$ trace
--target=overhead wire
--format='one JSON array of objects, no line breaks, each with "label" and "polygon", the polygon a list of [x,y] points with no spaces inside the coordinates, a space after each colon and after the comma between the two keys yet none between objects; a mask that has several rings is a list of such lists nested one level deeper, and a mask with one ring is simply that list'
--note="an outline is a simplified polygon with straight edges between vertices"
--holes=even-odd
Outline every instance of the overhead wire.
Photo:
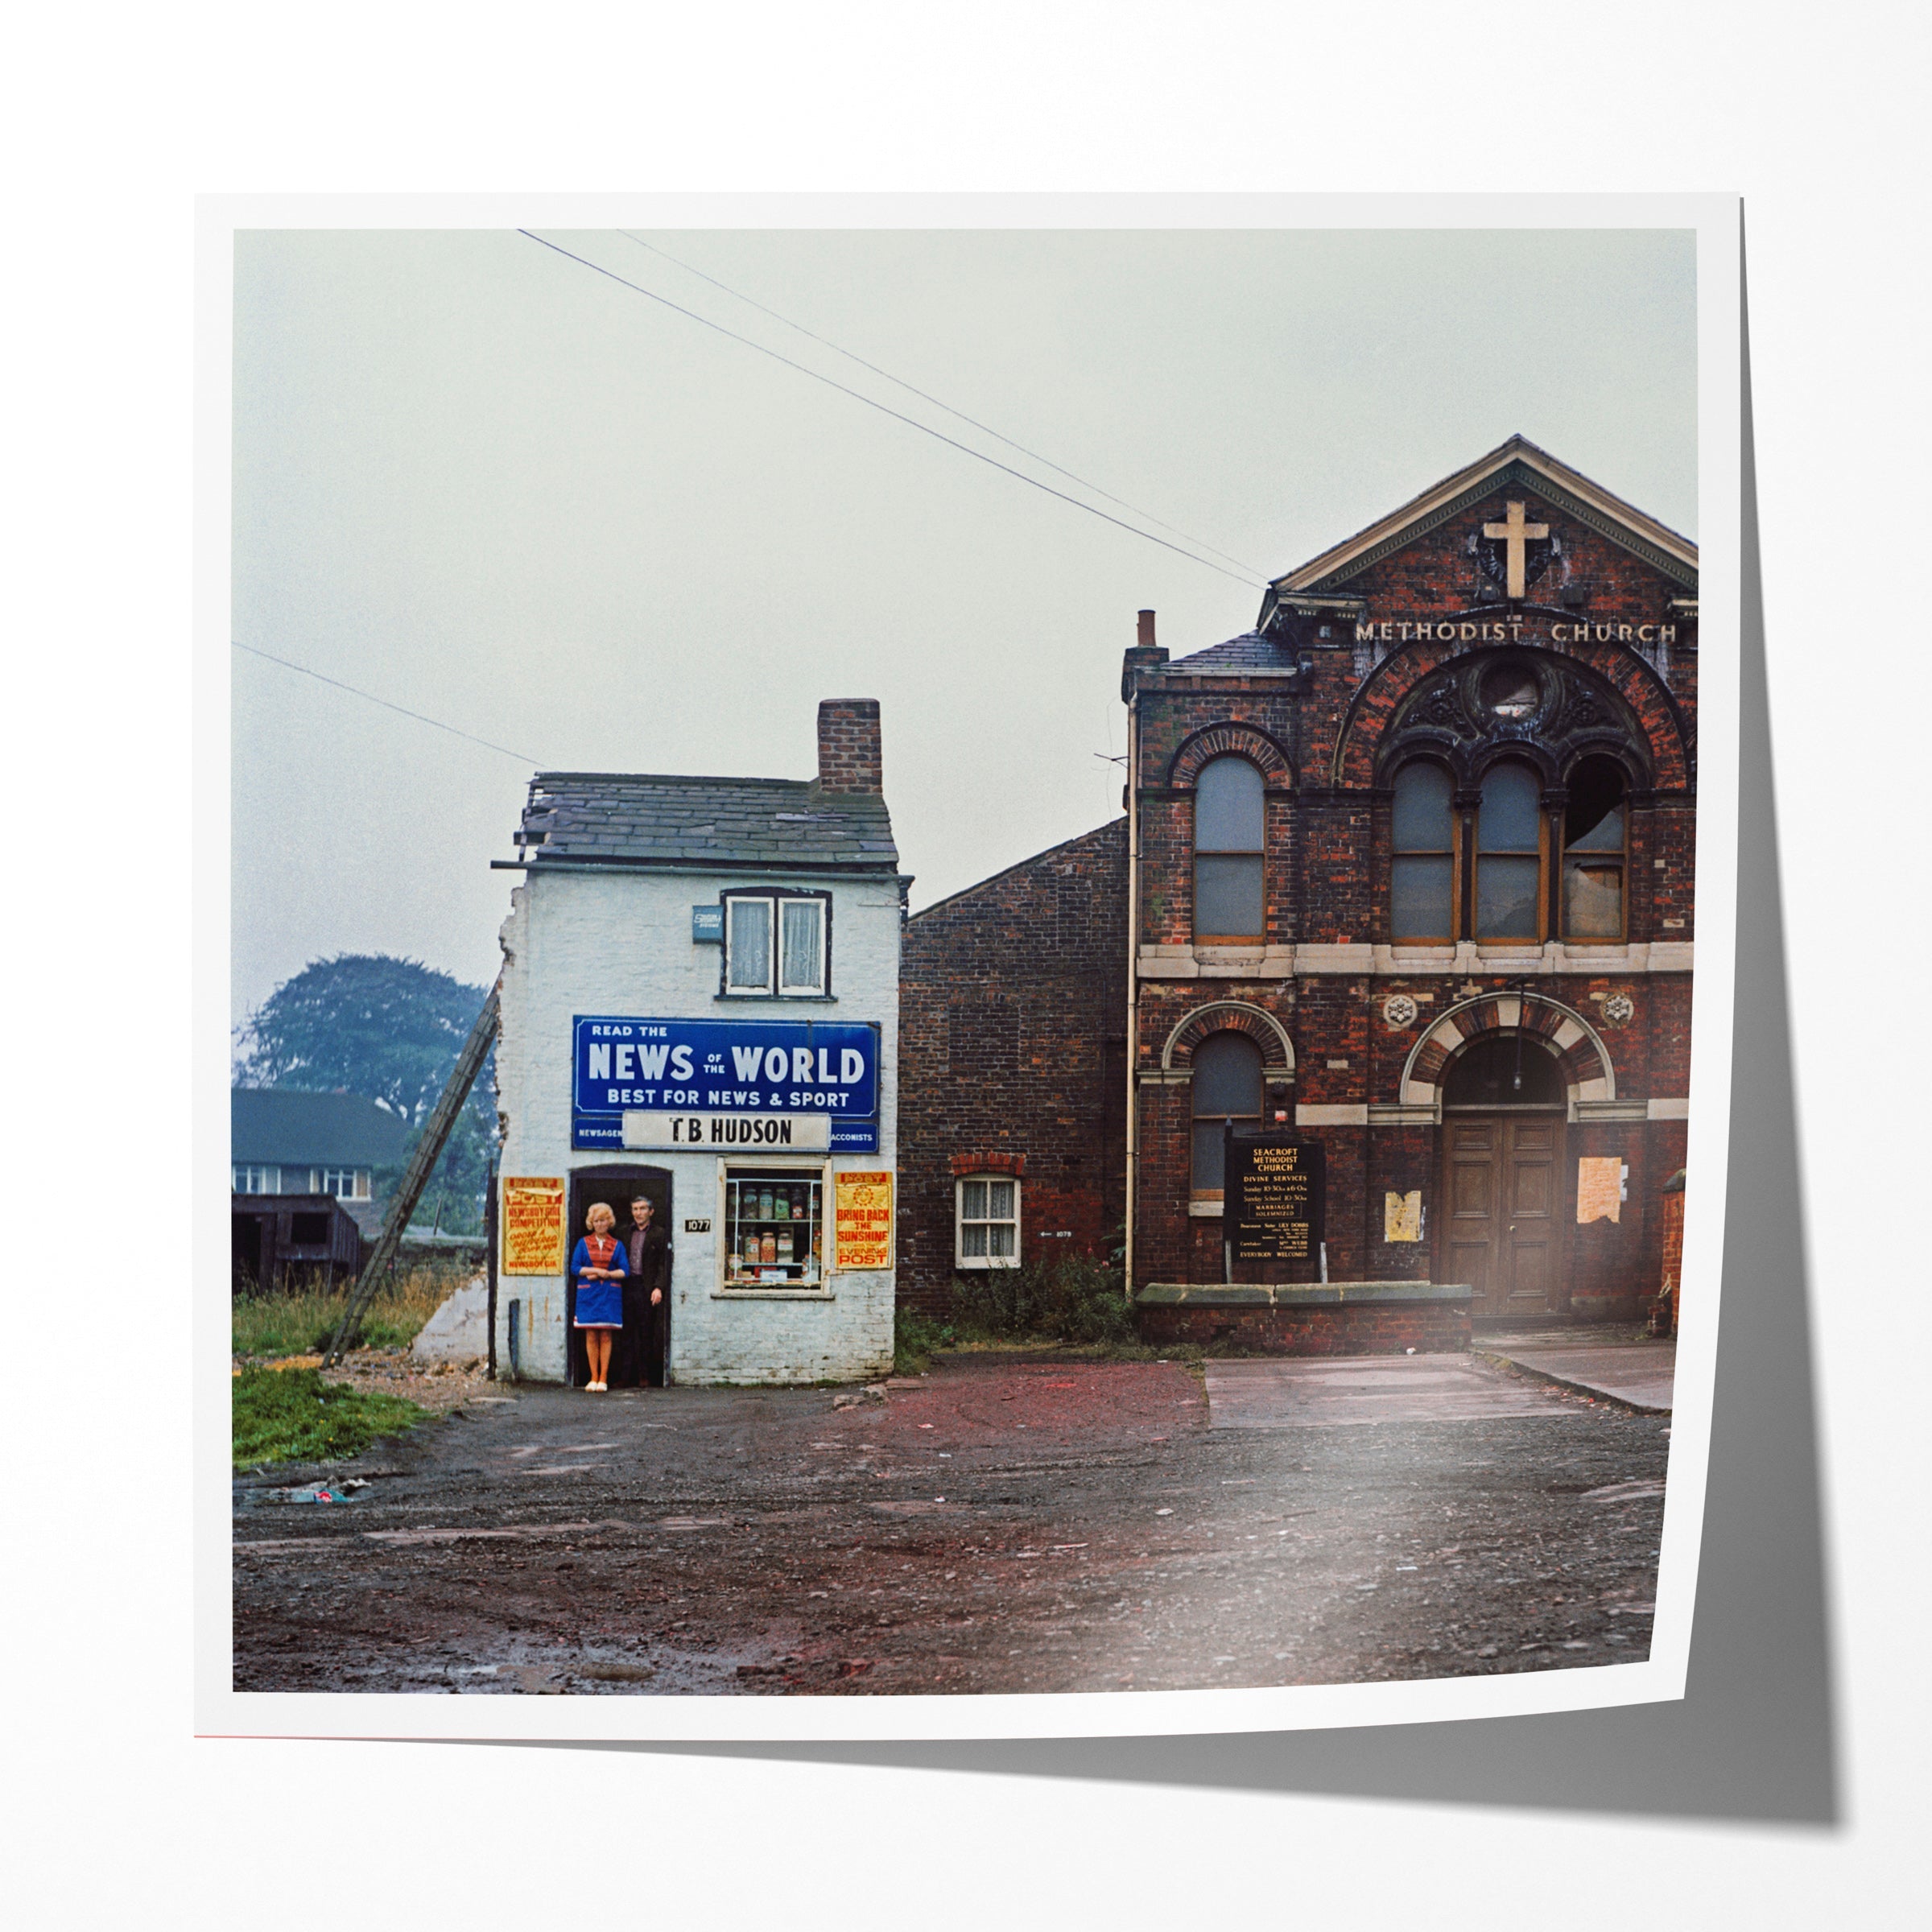
[{"label": "overhead wire", "polygon": [[821,383],[1059,500],[1216,572],[1256,588],[1266,588],[1265,581],[1258,576],[1244,576],[1056,488],[842,382],[675,301],[599,262],[525,228],[518,233],[636,293]]},{"label": "overhead wire", "polygon": [[1155,515],[1150,511],[1118,496],[912,383],[741,291],[631,231],[618,229],[620,235],[719,290],[1019,452],[1133,514],[1241,569],[1257,575],[1257,568]]},{"label": "overhead wire", "polygon": [[308,667],[233,638],[231,646],[303,675],[395,712],[539,769],[543,762],[396,703]]}]

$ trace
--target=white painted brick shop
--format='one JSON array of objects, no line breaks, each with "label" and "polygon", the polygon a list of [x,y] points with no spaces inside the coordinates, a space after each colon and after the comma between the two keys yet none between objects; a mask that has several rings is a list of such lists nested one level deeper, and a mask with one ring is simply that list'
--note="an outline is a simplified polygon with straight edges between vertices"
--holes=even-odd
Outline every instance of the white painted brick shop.
[{"label": "white painted brick shop", "polygon": [[818,708],[819,774],[811,780],[545,772],[533,778],[511,866],[524,873],[506,923],[497,1075],[503,1136],[494,1319],[497,1364],[525,1377],[583,1385],[592,1379],[573,1257],[600,1203],[627,1265],[621,1329],[611,1335],[609,1385],[840,1381],[888,1371],[893,1356],[898,966],[906,890],[882,792],[879,709],[873,700],[838,700]]}]

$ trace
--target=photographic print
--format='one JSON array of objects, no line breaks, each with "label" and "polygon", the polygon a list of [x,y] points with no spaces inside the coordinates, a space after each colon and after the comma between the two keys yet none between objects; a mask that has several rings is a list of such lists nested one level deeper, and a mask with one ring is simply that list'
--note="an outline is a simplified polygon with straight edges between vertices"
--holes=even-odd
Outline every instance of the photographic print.
[{"label": "photographic print", "polygon": [[200,847],[228,869],[229,1038],[206,1055],[202,1117],[229,1133],[227,1492],[204,1524],[203,1728],[491,1736],[1001,1735],[1385,1722],[1681,1695],[1713,1373],[1730,1042],[1737,495],[1735,204],[1687,196],[1637,202],[657,203],[209,207],[203,264],[213,401],[204,426],[203,696],[229,747],[229,818]]}]

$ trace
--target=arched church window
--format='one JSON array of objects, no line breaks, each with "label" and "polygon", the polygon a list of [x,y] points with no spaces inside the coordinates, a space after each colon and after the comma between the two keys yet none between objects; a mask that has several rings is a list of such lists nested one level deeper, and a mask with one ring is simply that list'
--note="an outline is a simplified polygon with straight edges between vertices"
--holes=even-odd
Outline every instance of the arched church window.
[{"label": "arched church window", "polygon": [[1454,938],[1454,840],[1451,781],[1447,770],[1434,763],[1418,762],[1406,765],[1397,774],[1394,785],[1391,891],[1392,936],[1396,943],[1450,943]]},{"label": "arched church window", "polygon": [[1626,844],[1628,814],[1624,774],[1614,761],[1601,756],[1582,759],[1569,776],[1563,858],[1562,898],[1564,936],[1573,939],[1616,941],[1624,938]]},{"label": "arched church window", "polygon": [[1264,936],[1263,854],[1265,812],[1261,773],[1245,758],[1225,756],[1212,760],[1201,770],[1195,783],[1194,838],[1195,851],[1194,935],[1197,943],[1260,944]]},{"label": "arched church window", "polygon": [[1228,1121],[1259,1121],[1262,1109],[1262,1056],[1256,1043],[1241,1031],[1227,1030],[1210,1034],[1193,1051],[1191,1084],[1193,1119],[1192,1194],[1196,1199],[1221,1199],[1224,1187],[1224,1130]]},{"label": "arched church window", "polygon": [[1477,864],[1476,885],[1476,936],[1478,940],[1539,939],[1542,873],[1541,786],[1537,774],[1527,765],[1508,761],[1492,766],[1483,778],[1477,821]]}]

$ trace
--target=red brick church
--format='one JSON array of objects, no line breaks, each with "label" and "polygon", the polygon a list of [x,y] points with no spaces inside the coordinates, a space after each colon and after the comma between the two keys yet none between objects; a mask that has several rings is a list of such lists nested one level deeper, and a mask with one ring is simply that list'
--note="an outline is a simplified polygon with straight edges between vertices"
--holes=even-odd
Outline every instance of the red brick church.
[{"label": "red brick church", "polygon": [[[1366,1348],[1442,1344],[1481,1319],[1630,1315],[1662,1285],[1666,1189],[1684,1166],[1693,943],[1698,556],[1693,543],[1518,436],[1269,586],[1253,631],[1179,658],[1158,643],[1149,612],[1121,671],[1129,727],[1126,815],[912,918],[901,969],[902,1294],[939,1310],[960,1271],[1067,1253],[1123,1253],[1145,1329],[1180,1338],[1242,1334],[1262,1346]],[[1286,1163],[1315,1178],[1271,1224],[1260,1180]]]}]

